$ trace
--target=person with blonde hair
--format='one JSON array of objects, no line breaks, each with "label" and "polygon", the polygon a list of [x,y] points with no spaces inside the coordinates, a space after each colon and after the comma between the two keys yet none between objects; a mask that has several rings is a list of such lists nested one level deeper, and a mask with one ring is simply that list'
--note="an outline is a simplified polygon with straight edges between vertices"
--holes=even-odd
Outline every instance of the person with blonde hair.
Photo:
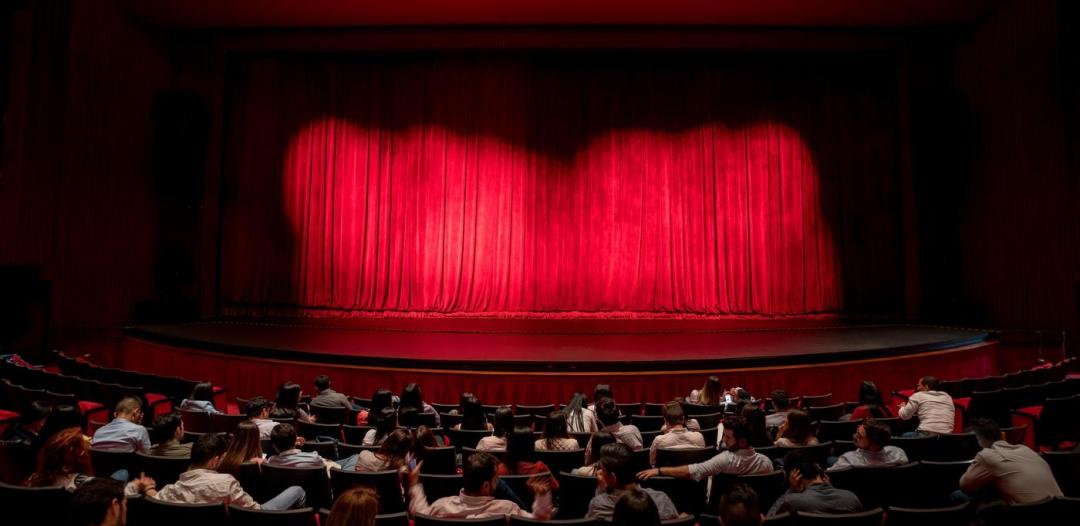
[{"label": "person with blonde hair", "polygon": [[218,473],[226,473],[238,477],[240,473],[240,466],[245,462],[263,463],[264,459],[260,436],[259,425],[252,421],[247,420],[239,423],[233,433],[232,438],[217,468]]},{"label": "person with blonde hair", "polygon": [[372,488],[364,486],[357,486],[342,493],[334,503],[325,526],[374,526],[377,514],[378,500],[376,493]]}]

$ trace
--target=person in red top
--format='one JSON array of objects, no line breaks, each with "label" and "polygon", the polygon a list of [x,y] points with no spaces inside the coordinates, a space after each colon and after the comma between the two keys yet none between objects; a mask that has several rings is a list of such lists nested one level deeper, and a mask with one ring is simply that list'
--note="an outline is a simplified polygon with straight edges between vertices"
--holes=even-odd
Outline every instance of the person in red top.
[{"label": "person in red top", "polygon": [[860,388],[859,401],[859,406],[852,412],[850,420],[861,420],[873,418],[890,418],[894,416],[892,412],[882,401],[882,397],[875,383],[871,381],[863,381]]},{"label": "person in red top", "polygon": [[[550,474],[550,469],[543,462],[535,460],[535,439],[529,427],[514,427],[508,438],[506,456],[506,460],[498,465],[497,472],[498,476],[532,474]],[[554,476],[547,477],[552,491],[557,491],[559,486]]]}]

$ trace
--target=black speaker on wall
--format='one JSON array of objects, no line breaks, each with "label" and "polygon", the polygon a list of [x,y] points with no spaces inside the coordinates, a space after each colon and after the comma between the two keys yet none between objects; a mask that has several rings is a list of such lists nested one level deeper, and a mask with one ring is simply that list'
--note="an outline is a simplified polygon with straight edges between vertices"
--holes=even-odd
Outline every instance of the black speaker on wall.
[{"label": "black speaker on wall", "polygon": [[200,95],[184,92],[163,92],[155,95],[152,114],[153,122],[153,186],[158,213],[156,229],[154,259],[155,293],[154,301],[138,305],[134,317],[137,322],[194,320],[198,315],[199,296],[198,267],[209,134],[209,115],[206,102]]}]

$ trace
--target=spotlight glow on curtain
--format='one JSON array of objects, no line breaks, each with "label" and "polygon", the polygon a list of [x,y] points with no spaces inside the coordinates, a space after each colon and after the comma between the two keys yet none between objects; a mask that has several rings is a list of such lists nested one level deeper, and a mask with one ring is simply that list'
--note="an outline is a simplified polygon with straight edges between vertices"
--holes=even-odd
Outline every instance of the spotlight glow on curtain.
[{"label": "spotlight glow on curtain", "polygon": [[845,296],[860,302],[865,291],[845,295],[846,271],[867,274],[861,264],[876,264],[886,275],[853,281],[896,288],[895,264],[880,264],[895,254],[895,218],[888,208],[868,216],[868,225],[881,227],[884,242],[845,246],[844,216],[865,209],[869,200],[885,201],[895,180],[875,174],[892,160],[891,135],[875,130],[882,116],[866,111],[866,99],[825,90],[831,83],[817,79],[793,97],[760,93],[761,72],[738,73],[694,65],[572,64],[499,58],[484,60],[439,57],[390,61],[309,63],[280,60],[252,60],[235,81],[228,150],[230,187],[226,193],[222,254],[222,296],[226,312],[352,315],[373,313],[577,316],[724,315],[780,315],[845,311]]}]

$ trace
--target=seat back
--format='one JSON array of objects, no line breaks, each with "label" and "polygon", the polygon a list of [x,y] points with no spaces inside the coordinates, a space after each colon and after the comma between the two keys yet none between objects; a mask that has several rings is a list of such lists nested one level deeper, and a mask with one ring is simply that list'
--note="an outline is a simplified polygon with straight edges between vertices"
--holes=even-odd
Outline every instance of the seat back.
[{"label": "seat back", "polygon": [[558,478],[560,483],[559,500],[559,510],[556,518],[563,519],[571,519],[584,517],[588,509],[589,503],[597,491],[597,477],[574,475],[568,472],[560,472]]},{"label": "seat back", "polygon": [[1080,452],[1075,451],[1062,451],[1046,452],[1042,453],[1042,458],[1048,463],[1059,486],[1063,493],[1067,497],[1080,498]]},{"label": "seat back", "polygon": [[306,452],[315,452],[325,459],[336,460],[341,458],[338,448],[338,440],[306,440],[300,449]]},{"label": "seat back", "polygon": [[631,424],[639,428],[639,430],[643,432],[650,431],[659,431],[664,424],[664,417],[660,416],[646,416],[635,414],[631,415]]},{"label": "seat back", "polygon": [[452,474],[456,472],[456,449],[452,446],[446,446],[444,447],[425,447],[423,454],[423,462],[421,469],[423,473],[440,474]]},{"label": "seat back", "polygon": [[231,433],[235,430],[239,423],[247,420],[247,415],[234,415],[222,413],[215,413],[210,414],[211,426],[215,433]]},{"label": "seat back", "polygon": [[723,412],[708,413],[710,414],[698,415],[693,418],[699,423],[699,429],[703,430],[712,428],[716,428],[723,422],[724,416]]},{"label": "seat back", "polygon": [[32,473],[35,468],[33,455],[31,454],[30,449],[25,443],[17,441],[0,441],[0,482],[15,485],[19,485]]},{"label": "seat back", "polygon": [[1011,425],[1011,413],[1008,405],[1007,394],[1001,389],[989,391],[976,391],[972,392],[971,399],[966,412],[967,423],[976,418],[986,418],[994,420],[999,426],[1004,427]]},{"label": "seat back", "polygon": [[491,436],[491,431],[487,430],[471,430],[447,429],[446,432],[453,446],[460,452],[465,448],[475,449],[480,439],[486,436]]},{"label": "seat back", "polygon": [[150,524],[157,526],[180,526],[226,524],[226,510],[223,504],[187,504],[171,503],[148,497],[128,499],[128,522],[133,525]]},{"label": "seat back", "polygon": [[91,462],[95,473],[101,476],[107,476],[121,469],[125,469],[131,477],[137,476],[138,463],[134,452],[124,452],[91,448],[90,452],[91,456]]},{"label": "seat back", "polygon": [[1080,420],[1075,416],[1080,413],[1080,394],[1068,397],[1062,398],[1046,398],[1038,422],[1035,428],[1036,434],[1036,442],[1040,445],[1058,446],[1063,441],[1077,441],[1080,437]]},{"label": "seat back", "polygon": [[585,449],[579,447],[579,449],[567,451],[560,451],[538,450],[535,453],[538,460],[544,463],[553,473],[570,472],[574,469],[584,466]]},{"label": "seat back", "polygon": [[458,495],[463,486],[463,479],[462,475],[456,474],[429,474],[421,473],[420,480],[423,486],[426,498],[429,504],[433,503],[440,498],[454,496]]},{"label": "seat back", "polygon": [[835,421],[839,420],[844,413],[845,407],[845,403],[838,403],[838,404],[814,406],[809,407],[806,409],[808,412],[812,421],[820,421],[824,420]]},{"label": "seat back", "polygon": [[958,482],[970,465],[971,461],[936,462],[932,461],[919,461],[919,477],[920,483],[909,488],[911,492],[910,497],[916,504],[903,504],[908,507],[941,507],[953,504],[950,499],[953,492],[959,489]]},{"label": "seat back", "polygon": [[[820,395],[806,395],[802,396],[799,405],[800,408],[805,409],[829,405],[831,402],[832,392]],[[840,404],[842,408],[844,404]],[[837,419],[838,417],[833,419]]]},{"label": "seat back", "polygon": [[185,430],[195,433],[209,433],[214,431],[210,418],[209,412],[201,411],[179,410]]},{"label": "seat back", "polygon": [[947,507],[922,509],[918,508],[890,507],[886,519],[885,526],[955,526],[968,524],[969,504],[967,502]]},{"label": "seat back", "polygon": [[354,486],[361,485],[374,488],[379,497],[379,514],[397,513],[405,510],[405,503],[399,479],[399,473],[395,470],[391,470],[372,472],[343,471],[337,468],[332,468],[330,472],[330,483],[333,490],[333,495],[338,496]]},{"label": "seat back", "polygon": [[349,410],[344,407],[322,407],[311,405],[310,410],[311,414],[315,416],[317,422],[323,424],[337,424],[356,423],[354,422],[348,422],[347,418],[349,414]]},{"label": "seat back", "polygon": [[786,490],[787,481],[785,472],[781,469],[767,473],[735,476],[714,476],[711,486],[709,501],[709,508],[712,513],[719,513],[718,507],[721,497],[733,483],[745,483],[755,490],[759,499],[759,506],[763,512],[768,510],[773,504]]},{"label": "seat back", "polygon": [[974,458],[976,453],[981,449],[975,436],[974,433],[954,433],[938,436],[933,447],[926,452],[924,459],[934,461],[953,461],[970,460]]},{"label": "seat back", "polygon": [[937,442],[937,437],[926,437],[922,436],[916,437],[904,437],[894,436],[891,440],[891,445],[898,447],[904,450],[909,460],[914,461],[926,460],[933,455],[933,450],[936,446]]},{"label": "seat back", "polygon": [[616,405],[618,409],[621,414],[631,416],[636,415],[640,415],[642,410],[641,407],[641,403],[637,402],[631,403],[617,403]]},{"label": "seat back", "polygon": [[680,466],[698,463],[708,460],[717,454],[715,448],[685,448],[681,449],[657,448],[656,453],[656,465],[661,467],[676,466]]},{"label": "seat back", "polygon": [[[503,475],[498,478],[505,483],[518,497],[525,505],[527,511],[531,511],[531,506],[534,496],[531,490],[528,486],[528,481],[534,477],[541,477],[545,474],[523,474],[519,475]],[[551,477],[551,472],[546,474]]]},{"label": "seat back", "polygon": [[832,446],[832,442],[823,442],[816,445],[791,447],[780,447],[781,454],[779,458],[783,458],[787,454],[793,451],[802,451],[804,455],[814,459],[821,465],[825,465],[825,460],[830,454]]},{"label": "seat back", "polygon": [[835,487],[853,492],[857,495],[864,508],[884,507],[899,503],[909,503],[899,500],[906,497],[906,492],[898,491],[897,488],[907,488],[914,484],[918,484],[918,463],[910,463],[902,466],[884,467],[856,468],[832,471],[828,471],[828,477]]},{"label": "seat back", "polygon": [[277,511],[259,510],[244,508],[231,504],[228,509],[229,519],[229,524],[233,526],[315,526],[315,509],[308,507],[296,509]]},{"label": "seat back", "polygon": [[41,524],[45,525],[58,524],[66,524],[68,520],[68,505],[71,494],[61,486],[36,487],[32,488],[9,484],[0,482],[0,509],[3,509],[5,524]]},{"label": "seat back", "polygon": [[1048,498],[1034,503],[1008,505],[1000,502],[979,509],[977,513],[980,522],[985,526],[1014,526],[1020,524],[1050,524],[1058,522],[1063,518],[1055,514],[1057,510],[1053,499]]},{"label": "seat back", "polygon": [[475,519],[457,519],[433,517],[421,514],[415,514],[414,521],[415,526],[498,526],[506,526],[506,517],[501,515],[487,518]]},{"label": "seat back", "polygon": [[545,525],[580,526],[601,526],[606,524],[598,519],[592,518],[564,519],[542,520],[517,516],[509,516],[509,526],[541,526]]},{"label": "seat back", "polygon": [[260,502],[273,498],[290,486],[300,486],[306,492],[306,504],[316,508],[331,505],[331,494],[329,482],[325,468],[319,467],[289,467],[264,464],[258,482]]},{"label": "seat back", "polygon": [[695,481],[691,479],[681,479],[665,476],[655,476],[641,482],[643,486],[665,493],[670,498],[676,509],[681,513],[687,513],[695,516],[704,511],[705,498],[706,494],[707,480]]},{"label": "seat back", "polygon": [[840,440],[847,441],[851,440],[857,429],[863,423],[863,419],[842,421],[836,420],[822,420],[818,422],[817,437],[820,442],[833,441]]},{"label": "seat back", "polygon": [[375,428],[371,426],[356,426],[347,424],[342,426],[342,430],[344,441],[350,444],[354,444],[359,445],[363,443],[363,439],[367,432]]},{"label": "seat back", "polygon": [[884,513],[881,508],[876,508],[867,511],[855,513],[832,514],[803,512],[796,512],[795,521],[801,526],[881,526]]},{"label": "seat back", "polygon": [[307,440],[315,440],[320,437],[329,437],[340,441],[343,437],[340,424],[332,424],[308,422],[303,420],[296,420],[296,434],[303,437]]},{"label": "seat back", "polygon": [[[182,473],[186,471],[190,465],[190,457],[164,456],[154,456],[141,452],[135,453],[139,472],[144,473],[147,477],[153,478],[159,488],[177,481]],[[138,473],[132,473],[133,477]]]}]

